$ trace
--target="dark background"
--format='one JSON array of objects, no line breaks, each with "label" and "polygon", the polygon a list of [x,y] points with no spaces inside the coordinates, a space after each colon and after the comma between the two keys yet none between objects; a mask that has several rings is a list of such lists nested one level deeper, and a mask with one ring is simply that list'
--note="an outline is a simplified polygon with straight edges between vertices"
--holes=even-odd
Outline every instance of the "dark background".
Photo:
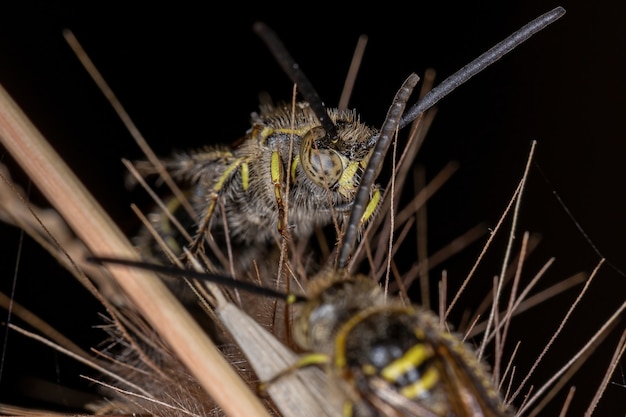
[{"label": "dark background", "polygon": [[[140,151],[63,40],[61,30],[71,28],[156,152],[166,156],[170,151],[237,139],[247,130],[250,111],[256,110],[259,91],[269,91],[275,99],[289,99],[292,86],[251,28],[253,21],[263,20],[276,30],[329,106],[336,104],[358,35],[367,34],[370,39],[351,103],[368,123],[379,126],[397,88],[411,71],[422,75],[426,67],[436,68],[440,81],[536,16],[562,4],[567,10],[567,15],[441,101],[434,125],[418,158],[430,178],[451,160],[460,162],[460,171],[428,204],[429,242],[431,253],[479,222],[494,227],[522,175],[532,139],[538,141],[534,167],[524,195],[519,230],[540,233],[544,240],[526,265],[526,282],[552,255],[557,259],[539,288],[546,287],[577,272],[592,270],[603,255],[608,261],[551,352],[539,368],[532,383],[539,384],[565,362],[626,298],[625,258],[626,204],[623,195],[626,181],[624,116],[626,35],[624,6],[606,0],[593,3],[572,0],[561,2],[484,2],[480,5],[425,2],[409,6],[387,1],[375,6],[341,6],[312,2],[283,6],[224,4],[209,11],[181,2],[141,8],[114,2],[25,2],[3,9],[0,22],[0,81],[121,226],[131,234],[137,225],[128,204],[144,197],[124,190],[124,169],[119,158],[141,158]],[[87,347],[101,341],[97,303],[32,242],[25,239],[14,298]],[[84,386],[75,363],[14,333],[9,334],[0,383],[0,401],[34,404],[11,388],[20,375],[41,375],[67,386]],[[510,344],[522,339],[517,375],[524,375],[578,293],[578,286],[518,318]],[[570,416],[581,415],[599,383],[624,326],[623,320],[573,380],[578,387]],[[10,292],[20,234],[16,229],[2,225],[1,290]],[[623,415],[626,409],[623,359],[595,415]],[[435,280],[445,267],[453,288],[467,275],[484,239],[431,273]],[[499,270],[501,246],[477,273],[487,287]],[[12,174],[24,185],[28,183],[1,149],[0,161],[13,166]],[[570,218],[552,194],[559,194],[576,221]],[[462,307],[472,309],[471,290]],[[554,403],[557,408],[565,398],[562,394]],[[42,203],[35,189],[32,198]],[[555,415],[552,408],[541,415]]]}]

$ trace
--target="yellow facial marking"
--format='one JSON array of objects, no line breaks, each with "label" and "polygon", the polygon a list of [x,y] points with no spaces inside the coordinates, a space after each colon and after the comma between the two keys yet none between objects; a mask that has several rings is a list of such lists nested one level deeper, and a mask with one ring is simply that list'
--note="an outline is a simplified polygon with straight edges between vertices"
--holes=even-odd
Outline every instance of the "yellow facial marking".
[{"label": "yellow facial marking", "polygon": [[264,126],[258,134],[259,143],[264,144],[268,137],[269,137],[274,134],[275,130],[272,127]]},{"label": "yellow facial marking", "polygon": [[346,198],[349,198],[353,196],[356,190],[357,186],[355,179],[355,176],[359,168],[359,162],[349,162],[343,172],[338,182],[338,187],[337,191]]}]

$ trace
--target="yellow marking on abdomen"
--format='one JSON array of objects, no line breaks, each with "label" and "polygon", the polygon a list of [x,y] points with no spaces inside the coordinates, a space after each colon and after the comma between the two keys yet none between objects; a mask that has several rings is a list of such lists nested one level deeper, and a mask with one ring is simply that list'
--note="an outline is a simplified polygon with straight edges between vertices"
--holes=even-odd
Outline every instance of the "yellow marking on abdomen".
[{"label": "yellow marking on abdomen", "polygon": [[404,397],[412,399],[418,398],[423,396],[427,392],[431,390],[436,385],[439,380],[439,374],[438,370],[434,367],[430,367],[418,380],[408,386],[402,387],[399,391]]},{"label": "yellow marking on abdomen", "polygon": [[383,368],[381,372],[382,377],[389,382],[394,382],[402,376],[412,369],[417,368],[425,362],[425,361],[432,356],[431,351],[423,344],[416,344],[401,357],[395,360]]}]

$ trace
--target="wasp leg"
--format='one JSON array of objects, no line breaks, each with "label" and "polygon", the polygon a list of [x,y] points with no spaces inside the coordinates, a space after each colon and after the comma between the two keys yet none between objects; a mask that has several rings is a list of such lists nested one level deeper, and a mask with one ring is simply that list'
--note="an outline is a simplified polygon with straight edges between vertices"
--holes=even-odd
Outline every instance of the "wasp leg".
[{"label": "wasp leg", "polygon": [[242,179],[242,186],[245,190],[249,182],[248,173],[248,165],[244,158],[237,158],[234,162],[229,165],[218,179],[210,191],[209,202],[202,220],[197,230],[196,236],[190,245],[190,249],[191,253],[197,253],[198,250],[202,248],[202,242],[204,241],[205,235],[210,229],[210,221],[215,209],[216,203],[226,182],[237,169],[241,169]]},{"label": "wasp leg", "polygon": [[282,370],[269,379],[260,383],[257,388],[259,392],[263,392],[267,390],[270,385],[300,369],[311,366],[316,366],[329,364],[331,359],[328,355],[321,353],[311,353],[303,356],[297,361]]}]

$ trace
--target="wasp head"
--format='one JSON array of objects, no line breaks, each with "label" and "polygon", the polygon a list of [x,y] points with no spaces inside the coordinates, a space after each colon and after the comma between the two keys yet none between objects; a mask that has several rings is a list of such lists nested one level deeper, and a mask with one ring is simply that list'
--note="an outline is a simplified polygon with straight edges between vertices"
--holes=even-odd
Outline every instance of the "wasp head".
[{"label": "wasp head", "polygon": [[293,336],[296,343],[305,350],[310,350],[314,347],[318,352],[329,354],[335,349],[334,343],[338,331],[349,320],[368,307],[384,305],[386,301],[383,293],[378,284],[364,275],[357,275],[349,277],[344,276],[342,271],[329,270],[320,273],[310,282],[307,299],[300,308],[293,328],[294,332]]},{"label": "wasp head", "polygon": [[372,148],[371,138],[376,134],[376,130],[360,122],[358,115],[353,111],[339,111],[331,109],[329,115],[337,129],[337,137],[331,138],[323,127],[317,126],[310,129],[302,138],[299,151],[299,160],[305,174],[315,185],[337,192],[344,198],[351,201],[354,197],[363,172],[368,163]]}]

